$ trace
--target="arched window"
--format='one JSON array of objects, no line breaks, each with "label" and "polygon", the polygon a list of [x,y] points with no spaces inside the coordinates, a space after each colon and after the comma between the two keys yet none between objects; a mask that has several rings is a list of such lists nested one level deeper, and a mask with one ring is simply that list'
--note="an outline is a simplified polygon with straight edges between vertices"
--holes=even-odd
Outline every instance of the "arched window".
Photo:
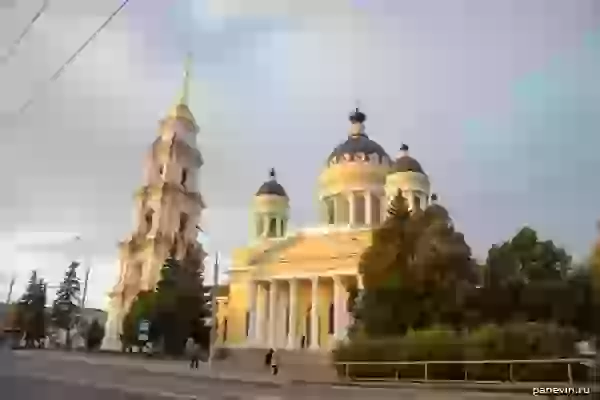
[{"label": "arched window", "polygon": [[271,237],[276,237],[277,233],[276,231],[277,227],[277,219],[275,218],[271,218],[269,222],[269,232],[268,236]]},{"label": "arched window", "polygon": [[181,182],[180,180],[181,185],[185,187],[187,181],[188,173],[187,169],[183,168],[185,169],[182,169],[181,178]]},{"label": "arched window", "polygon": [[228,323],[228,319],[226,318],[224,319],[223,328],[223,342],[226,342],[227,340]]},{"label": "arched window", "polygon": [[285,236],[285,222],[282,218],[280,221],[280,232],[282,237]]},{"label": "arched window", "polygon": [[162,177],[164,173],[164,165],[160,165],[159,168],[159,175]]},{"label": "arched window", "polygon": [[329,307],[328,320],[328,334],[333,334],[334,332],[334,305],[332,302]]}]

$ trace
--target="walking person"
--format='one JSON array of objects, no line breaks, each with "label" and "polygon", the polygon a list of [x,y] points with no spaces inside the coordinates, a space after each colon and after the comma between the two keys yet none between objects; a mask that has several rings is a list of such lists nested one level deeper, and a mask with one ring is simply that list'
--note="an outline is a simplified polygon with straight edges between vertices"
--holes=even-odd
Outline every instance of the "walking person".
[{"label": "walking person", "polygon": [[270,368],[271,367],[271,363],[274,351],[271,347],[265,355],[265,357],[264,364],[266,368]]},{"label": "walking person", "polygon": [[195,340],[191,337],[187,339],[186,346],[186,352],[187,352],[190,359],[190,369],[197,369],[199,366],[199,357],[200,353],[199,344],[195,342]]},{"label": "walking person", "polygon": [[275,351],[273,350],[271,354],[271,371],[274,376],[278,374],[279,367],[278,364],[278,357]]}]

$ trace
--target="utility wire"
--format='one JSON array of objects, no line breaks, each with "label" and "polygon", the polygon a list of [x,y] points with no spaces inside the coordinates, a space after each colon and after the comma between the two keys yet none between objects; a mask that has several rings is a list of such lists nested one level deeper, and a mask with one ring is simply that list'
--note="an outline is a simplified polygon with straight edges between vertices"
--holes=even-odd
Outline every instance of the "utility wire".
[{"label": "utility wire", "polygon": [[[73,62],[79,55],[96,37],[112,20],[129,2],[131,0],[123,0],[120,6],[114,11],[113,11],[100,27],[71,55],[49,79],[48,81],[43,84],[42,89],[46,86],[56,81]],[[35,94],[26,101],[20,108],[15,117],[21,116],[25,110],[31,106],[36,99]]]},{"label": "utility wire", "polygon": [[49,4],[49,0],[43,0],[43,4],[33,17],[31,21],[26,26],[19,36],[15,39],[8,49],[4,55],[0,57],[0,66],[6,64],[17,52],[19,46],[21,42],[27,35],[35,23],[46,10]]}]

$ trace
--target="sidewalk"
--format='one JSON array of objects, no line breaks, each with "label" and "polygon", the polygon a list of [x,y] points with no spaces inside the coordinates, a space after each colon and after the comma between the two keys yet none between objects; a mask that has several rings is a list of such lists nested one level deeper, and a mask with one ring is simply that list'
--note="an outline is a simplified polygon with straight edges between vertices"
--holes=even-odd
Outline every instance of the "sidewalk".
[{"label": "sidewalk", "polygon": [[[193,378],[215,379],[240,382],[270,386],[276,386],[300,384],[307,385],[321,385],[378,388],[393,388],[428,389],[470,391],[520,393],[532,393],[533,388],[550,387],[570,387],[566,383],[554,382],[524,382],[512,383],[490,382],[438,381],[439,382],[378,381],[312,380],[298,379],[287,374],[282,370],[279,376],[272,376],[268,370],[252,371],[237,369],[223,361],[215,361],[211,369],[206,363],[201,363],[198,369],[190,370],[187,361],[159,360],[149,358],[127,357],[120,355],[101,355],[71,352],[43,352],[49,357],[66,361],[83,362],[95,365],[116,366],[144,370],[151,373],[172,375]],[[40,354],[39,350],[20,350],[22,356],[31,356]],[[590,387],[591,385],[579,385],[574,386]],[[596,393],[599,387],[595,386]]]}]

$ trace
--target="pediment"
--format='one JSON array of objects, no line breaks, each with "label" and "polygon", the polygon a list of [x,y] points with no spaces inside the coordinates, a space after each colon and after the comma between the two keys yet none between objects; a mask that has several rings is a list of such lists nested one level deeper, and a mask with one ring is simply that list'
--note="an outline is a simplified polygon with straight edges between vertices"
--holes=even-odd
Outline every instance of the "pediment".
[{"label": "pediment", "polygon": [[371,242],[371,231],[351,231],[320,234],[312,234],[300,233],[292,237],[283,240],[262,242],[251,248],[241,249],[237,252],[236,263],[238,267],[248,266],[253,267],[264,265],[302,263],[309,261],[327,261],[338,259],[358,258]]}]

